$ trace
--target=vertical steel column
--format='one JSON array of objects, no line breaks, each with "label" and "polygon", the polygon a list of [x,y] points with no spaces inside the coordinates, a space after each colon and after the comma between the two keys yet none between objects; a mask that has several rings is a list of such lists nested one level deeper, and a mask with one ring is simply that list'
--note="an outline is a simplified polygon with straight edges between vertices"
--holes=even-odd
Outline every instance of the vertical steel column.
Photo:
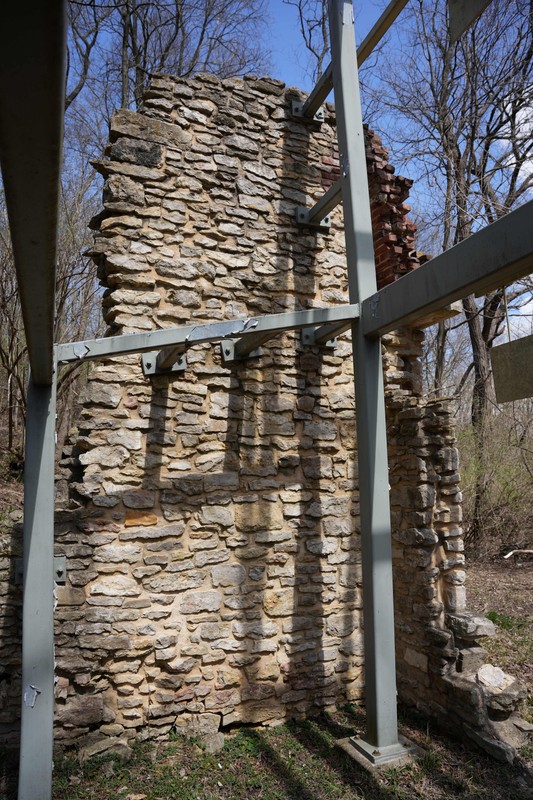
[{"label": "vertical steel column", "polygon": [[[405,747],[399,744],[397,726],[391,536],[387,451],[381,347],[379,339],[371,341],[364,336],[359,321],[355,321],[352,330],[355,375],[362,559],[365,657],[365,689],[367,716],[366,739],[350,741],[372,763],[395,760],[405,754]],[[377,291],[363,127],[361,114],[352,0],[330,0],[329,10],[334,90],[339,145],[350,303],[360,302]]]},{"label": "vertical steel column", "polygon": [[56,370],[54,364],[53,383],[49,386],[36,386],[30,377],[28,390],[25,456],[23,615],[21,742],[18,800],[51,800],[53,730],[54,682],[53,612],[54,608],[53,554],[55,425],[56,403]]}]

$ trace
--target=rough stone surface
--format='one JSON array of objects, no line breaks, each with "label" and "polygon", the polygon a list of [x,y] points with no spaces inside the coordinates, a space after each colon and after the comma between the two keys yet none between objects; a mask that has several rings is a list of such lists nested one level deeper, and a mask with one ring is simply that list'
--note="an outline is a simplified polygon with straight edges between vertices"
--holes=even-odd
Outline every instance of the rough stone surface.
[{"label": "rough stone surface", "polygon": [[[145,379],[138,356],[109,358],[92,366],[76,433],[60,466],[60,479],[71,484],[70,500],[57,518],[56,551],[67,556],[68,584],[58,588],[56,617],[57,703],[56,741],[59,747],[82,743],[82,757],[110,750],[127,753],[133,738],[163,738],[173,729],[207,738],[217,748],[222,724],[271,722],[360,698],[363,692],[361,567],[353,373],[349,332],[339,336],[334,350],[306,346],[291,332],[263,343],[260,355],[232,366],[223,362],[219,346],[193,344],[199,325],[347,303],[348,297],[341,210],[335,210],[328,235],[295,227],[294,206],[313,202],[339,178],[334,111],[328,104],[323,125],[310,127],[290,117],[291,101],[302,96],[277,81],[252,78],[224,81],[203,75],[187,80],[155,76],[142,114],[121,110],[112,118],[109,157],[95,164],[105,179],[102,213],[94,221],[93,259],[105,290],[102,309],[108,335],[131,334],[182,325],[192,326],[185,372]],[[511,689],[491,692],[474,677],[481,664],[473,653],[476,637],[489,633],[490,624],[466,614],[459,481],[451,405],[444,401],[423,402],[421,395],[422,332],[405,328],[383,338],[383,359],[387,404],[395,591],[398,688],[401,698],[431,712],[440,707],[458,726],[466,725],[507,759],[508,749],[494,746],[494,725],[504,716]],[[406,203],[411,181],[396,175],[376,134],[365,132],[378,285],[383,286],[419,265]],[[0,606],[7,609],[0,646],[0,737],[14,736],[20,678],[18,611],[21,591],[12,584],[11,556],[0,560]]]}]

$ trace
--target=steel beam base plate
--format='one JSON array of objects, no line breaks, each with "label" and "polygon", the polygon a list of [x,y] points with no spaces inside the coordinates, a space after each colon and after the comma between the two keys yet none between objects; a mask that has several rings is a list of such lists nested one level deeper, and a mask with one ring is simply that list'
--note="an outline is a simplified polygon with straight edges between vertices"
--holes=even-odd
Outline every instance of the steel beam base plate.
[{"label": "steel beam base plate", "polygon": [[297,206],[295,213],[296,224],[303,227],[307,227],[324,232],[329,232],[331,225],[331,215],[327,215],[317,222],[310,221],[310,209],[304,206]]},{"label": "steel beam base plate", "polygon": [[[53,579],[56,584],[63,585],[66,583],[67,572],[66,565],[66,556],[55,556],[53,560]],[[15,561],[15,585],[22,586],[23,584],[23,559],[18,557]]]},{"label": "steel beam base plate", "polygon": [[337,343],[337,338],[332,338],[325,341],[316,341],[315,334],[316,328],[307,328],[301,330],[301,343],[305,346],[316,346],[328,349],[334,349]]},{"label": "steel beam base plate", "polygon": [[384,747],[378,748],[360,738],[352,737],[340,740],[336,743],[369,772],[382,767],[403,763],[414,757],[420,757],[424,756],[424,751],[405,737],[398,735],[398,743]]},{"label": "steel beam base plate", "polygon": [[157,366],[157,358],[159,351],[153,351],[142,354],[142,368],[145,377],[151,377],[157,375],[167,375],[184,371],[187,367],[187,362],[185,353],[181,354],[176,362],[168,368],[160,369]]},{"label": "steel beam base plate", "polygon": [[297,118],[302,121],[321,123],[323,122],[325,117],[323,108],[319,108],[316,112],[313,117],[305,115],[303,114],[304,103],[300,101],[293,100],[291,106],[291,113],[294,118]]},{"label": "steel beam base plate", "polygon": [[243,355],[236,354],[236,344],[239,340],[228,339],[220,343],[220,349],[223,363],[229,364],[242,362],[250,358],[255,358],[259,357],[264,353],[261,347],[252,350]]}]

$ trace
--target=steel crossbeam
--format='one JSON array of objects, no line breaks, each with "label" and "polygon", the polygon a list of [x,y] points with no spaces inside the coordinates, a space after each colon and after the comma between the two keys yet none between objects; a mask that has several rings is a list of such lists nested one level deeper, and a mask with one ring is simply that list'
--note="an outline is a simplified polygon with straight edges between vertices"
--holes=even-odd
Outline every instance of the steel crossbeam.
[{"label": "steel crossbeam", "polygon": [[313,227],[328,230],[330,226],[329,214],[338,204],[342,202],[342,184],[339,178],[328,190],[314,206],[310,210],[303,206],[296,207],[296,222],[300,225]]},{"label": "steel crossbeam", "polygon": [[480,295],[513,282],[533,271],[533,199],[503,217],[395,282],[366,298],[362,304],[362,326],[366,336],[378,336],[407,324],[412,324],[425,315],[472,293]]},{"label": "steel crossbeam", "polygon": [[[180,353],[194,345],[222,341],[229,339],[245,340],[250,336],[255,349],[259,335],[264,341],[286,331],[323,325],[330,323],[350,323],[359,316],[359,306],[355,304],[347,304],[327,308],[313,309],[237,319],[230,321],[191,325],[148,332],[56,345],[57,363],[79,362],[135,353],[143,353],[169,348]],[[241,353],[245,352],[246,345],[242,345]]]},{"label": "steel crossbeam", "polygon": [[48,0],[48,2],[8,3],[3,4],[0,35],[0,158],[23,321],[31,371],[35,385],[50,385],[52,381],[58,200],[60,183],[65,79],[66,30],[67,26],[66,0]]},{"label": "steel crossbeam", "polygon": [[[357,49],[356,54],[357,66],[361,66],[371,54],[387,32],[409,0],[392,0]],[[329,63],[304,103],[293,101],[292,112],[293,116],[318,121],[323,120],[323,114],[319,116],[319,108],[333,88],[333,74],[332,63]]]}]

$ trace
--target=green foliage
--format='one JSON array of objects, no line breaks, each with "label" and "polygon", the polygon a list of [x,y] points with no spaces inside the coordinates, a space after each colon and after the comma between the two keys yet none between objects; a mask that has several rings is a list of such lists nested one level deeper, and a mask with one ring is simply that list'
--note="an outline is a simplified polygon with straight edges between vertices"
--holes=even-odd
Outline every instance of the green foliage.
[{"label": "green foliage", "polygon": [[493,611],[489,611],[485,616],[492,621],[497,625],[504,630],[510,631],[514,629],[522,624],[510,616]]},{"label": "green foliage", "polygon": [[533,545],[533,539],[530,530],[531,493],[533,489],[533,434],[531,408],[531,400],[513,404],[504,412],[497,412],[488,420],[484,428],[482,450],[476,447],[475,435],[471,424],[458,429],[458,446],[460,454],[460,468],[463,497],[463,514],[466,540],[473,515],[476,493],[481,486],[481,517],[484,525],[478,554],[482,556],[497,556],[505,546],[514,547],[527,547]]}]

